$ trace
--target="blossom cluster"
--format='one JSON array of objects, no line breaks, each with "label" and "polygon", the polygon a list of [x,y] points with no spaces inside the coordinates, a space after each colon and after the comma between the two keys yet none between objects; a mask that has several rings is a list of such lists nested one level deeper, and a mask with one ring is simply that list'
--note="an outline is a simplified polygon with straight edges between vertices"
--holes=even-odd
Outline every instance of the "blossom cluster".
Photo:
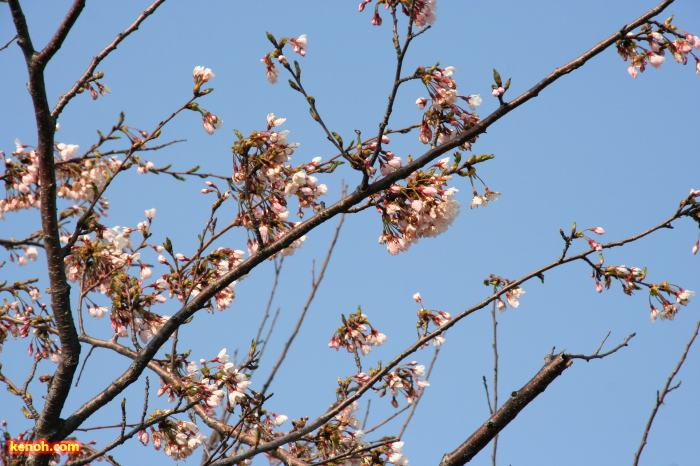
[{"label": "blossom cluster", "polygon": [[[99,292],[111,300],[110,308],[96,304],[91,298],[86,297],[87,311],[92,317],[99,318],[109,315],[112,328],[119,337],[127,337],[130,327],[144,344],[157,333],[169,317],[153,313],[150,308],[157,303],[162,303],[173,297],[183,302],[197,296],[207,285],[221,277],[243,260],[244,252],[221,247],[194,261],[179,253],[174,255],[171,244],[166,242],[165,246],[151,246],[146,243],[155,213],[155,208],[145,211],[146,221],[140,222],[136,228],[118,227],[107,228],[97,223],[93,224],[95,235],[83,235],[79,237],[64,260],[68,279],[73,282],[79,282],[82,292]],[[159,253],[168,252],[171,256],[170,260],[161,254],[157,262],[170,268],[168,272],[150,284],[143,283],[153,276],[152,268],[142,261],[140,250],[151,248]],[[205,308],[222,310],[230,307],[235,295],[235,281],[214,296],[213,302],[205,304]],[[132,240],[133,232],[140,232],[145,239],[136,246]],[[138,278],[130,273],[133,267],[138,267]]]},{"label": "blossom cluster", "polygon": [[[400,5],[402,13],[411,19],[416,27],[424,28],[427,25],[433,25],[437,18],[436,9],[437,11],[437,0],[400,0],[396,1],[386,0],[377,0],[373,17],[371,21],[373,25],[378,26],[382,24],[382,19],[378,12],[378,6],[383,3],[388,10],[391,6],[396,6]],[[358,9],[361,13],[367,4],[373,0],[364,0],[359,5]]]},{"label": "blossom cluster", "polygon": [[[170,456],[174,460],[182,460],[192,455],[195,449],[201,445],[208,437],[201,433],[197,425],[188,421],[174,421],[169,419],[165,419],[157,424],[157,428],[152,426],[150,436],[153,442],[153,447],[157,450],[163,449],[166,455]],[[149,435],[147,431],[143,430],[138,435],[139,440],[145,445],[149,440]],[[158,410],[154,416],[164,414]]]},{"label": "blossom cluster", "polygon": [[[209,135],[213,135],[214,131],[221,128],[223,125],[223,120],[192,101],[187,107],[188,109],[199,112],[202,115],[203,127]],[[194,67],[193,74],[194,82],[193,91],[195,98],[205,95],[213,91],[212,87],[201,92],[201,86],[215,77],[215,75],[211,69],[200,66]]]},{"label": "blossom cluster", "polygon": [[[297,225],[289,219],[288,199],[294,197],[299,201],[297,214],[301,219],[304,215],[304,209],[314,209],[320,206],[319,197],[327,194],[327,186],[318,182],[318,178],[312,174],[332,171],[336,165],[332,164],[323,164],[320,157],[315,158],[309,163],[294,167],[288,163],[299,144],[288,142],[289,131],[278,131],[274,128],[284,123],[285,119],[270,113],[267,117],[268,125],[266,131],[255,131],[247,139],[238,133],[240,139],[233,145],[234,163],[233,183],[240,205],[237,222],[249,231],[248,247],[250,255],[255,253],[261,245],[265,246],[275,242]],[[282,255],[289,255],[305,241],[306,237],[302,236],[289,247],[282,251]]]},{"label": "blossom cluster", "polygon": [[[421,67],[416,73],[428,90],[429,98],[420,97],[415,102],[419,110],[425,110],[420,127],[419,140],[425,144],[443,144],[457,136],[460,132],[468,129],[479,123],[479,117],[474,111],[482,102],[480,95],[460,96],[457,91],[457,84],[452,77],[457,70],[453,67],[440,68],[436,65],[428,69]],[[466,103],[471,112],[457,105],[460,100]],[[475,139],[462,145],[466,149],[470,149]],[[429,101],[431,103],[425,111]]]},{"label": "blossom cluster", "polygon": [[374,390],[384,397],[388,390],[392,397],[391,403],[394,408],[398,407],[397,396],[403,395],[409,405],[414,404],[422,392],[422,389],[430,385],[427,381],[419,379],[425,376],[425,366],[417,364],[417,361],[413,361],[398,367],[396,371],[390,372],[383,378],[383,384]]},{"label": "blossom cluster", "polygon": [[[55,165],[57,184],[57,197],[69,200],[78,201],[80,205],[76,205],[61,214],[63,218],[79,215],[84,211],[83,203],[92,203],[111,177],[120,170],[123,162],[116,157],[79,156],[79,146],[57,142],[55,146]],[[4,219],[4,213],[39,207],[39,165],[38,154],[16,139],[16,148],[11,157],[5,158],[5,176],[6,194],[4,199],[0,198],[0,219]],[[102,199],[99,205],[103,213],[110,205]]]},{"label": "blossom cluster", "polygon": [[[271,439],[275,437],[274,429],[286,421],[288,417],[262,409],[263,399],[248,388],[251,382],[245,370],[257,368],[257,355],[253,346],[250,353],[250,359],[240,367],[232,363],[225,347],[213,359],[188,360],[189,353],[178,355],[173,359],[175,371],[168,382],[160,378],[160,388],[157,395],[161,396],[167,393],[169,402],[174,402],[182,398],[186,398],[191,401],[198,401],[206,416],[216,416],[216,407],[222,407],[228,412],[232,412],[239,406],[241,410],[241,418],[247,420],[242,425],[241,430],[250,429],[251,433],[259,438]],[[159,450],[165,445],[165,453],[175,459],[185,459],[206,439],[194,423],[170,420],[169,411],[156,410],[148,420],[166,415],[168,419],[158,422],[157,427],[150,427],[150,432],[143,430],[139,432],[138,438],[146,446],[152,437],[154,449]]]},{"label": "blossom cluster", "polygon": [[[519,305],[519,300],[526,291],[518,286],[508,289],[502,296],[506,297],[505,300],[500,296],[498,297],[496,303],[497,309],[502,312],[507,309],[506,302],[512,308],[517,308]],[[484,285],[496,287],[496,290],[510,286],[511,280],[491,274],[490,274],[488,278],[484,280]]]},{"label": "blossom cluster", "polygon": [[[377,206],[377,211],[382,215],[383,231],[379,238],[379,244],[385,244],[389,253],[395,255],[408,249],[411,244],[416,244],[421,237],[435,237],[446,231],[459,214],[461,204],[453,198],[458,189],[445,186],[452,177],[442,170],[438,171],[433,169],[426,172],[419,170],[411,174],[406,180],[406,186],[394,184],[387,190],[381,202]],[[445,159],[437,164],[446,163]]]},{"label": "blossom cluster", "polygon": [[[658,284],[644,282],[648,270],[634,267],[628,267],[621,265],[617,266],[600,267],[599,273],[594,273],[596,280],[596,290],[602,293],[603,286],[609,289],[613,279],[617,279],[621,285],[624,293],[630,295],[635,291],[647,287],[649,294],[650,316],[653,323],[658,317],[662,320],[673,320],[675,316],[680,310],[680,306],[684,306],[689,304],[691,297],[695,295],[694,291],[684,289],[680,286],[663,282]],[[602,274],[602,285],[599,281],[598,276]]]},{"label": "blossom cluster", "polygon": [[[426,336],[429,332],[430,323],[440,328],[452,319],[451,315],[447,312],[435,310],[429,310],[425,308],[420,293],[415,293],[412,298],[421,305],[421,309],[417,310],[418,321],[416,326],[419,331],[422,330],[422,334],[419,333],[419,337]],[[437,335],[432,341],[434,346],[438,348],[447,340],[441,335]]]},{"label": "blossom cluster", "polygon": [[348,316],[347,319],[343,314],[341,317],[343,325],[337,329],[334,335],[328,344],[329,347],[337,350],[343,347],[350,353],[357,353],[358,349],[362,355],[370,354],[372,346],[379,346],[383,344],[387,341],[387,336],[376,330],[370,323],[367,316],[363,314],[359,306],[356,313]]},{"label": "blossom cluster", "polygon": [[[246,374],[240,371],[239,367],[232,363],[225,347],[211,360],[201,359],[198,366],[197,361],[188,361],[184,367],[184,373],[180,376],[175,384],[160,380],[161,387],[158,392],[158,396],[168,393],[168,402],[176,401],[177,397],[185,395],[191,398],[202,400],[202,406],[209,415],[215,415],[213,409],[221,405],[223,401],[227,399],[227,406],[231,409],[238,405],[249,406],[254,398],[246,391],[251,382]],[[219,363],[209,367],[208,363]]]},{"label": "blossom cluster", "polygon": [[472,180],[478,178],[474,165],[494,157],[488,154],[471,157],[461,164],[461,155],[458,151],[455,156],[454,162],[450,163],[450,157],[439,160],[426,170],[417,170],[404,179],[405,185],[394,184],[381,195],[376,204],[377,210],[382,216],[383,232],[379,239],[379,244],[385,244],[389,253],[394,255],[406,250],[421,238],[428,237],[435,237],[446,231],[459,214],[461,205],[454,197],[458,189],[446,186],[454,174],[470,177],[474,194],[471,207],[487,206],[489,201],[496,200],[501,193],[490,191],[484,184],[485,194],[479,195]]},{"label": "blossom cluster", "polygon": [[[219,247],[206,256],[196,260],[180,253],[172,254],[172,249],[167,251],[172,255],[170,260],[163,255],[158,256],[158,262],[170,267],[170,273],[162,275],[154,284],[149,286],[154,287],[159,294],[168,291],[170,297],[175,296],[179,301],[184,302],[199,295],[203,289],[211,283],[217,280],[234,268],[243,260],[245,253],[241,250],[234,250],[224,247]],[[219,312],[230,307],[235,297],[236,280],[215,295],[214,304],[210,303],[204,307],[211,310],[215,307]],[[157,246],[156,251],[163,252],[161,248]],[[166,244],[166,250],[170,248]]]},{"label": "blossom cluster", "polygon": [[603,235],[606,231],[601,227],[594,228],[590,228],[576,233],[573,237],[581,238],[585,238],[591,248],[597,251],[602,251],[603,249],[602,245],[584,233],[586,231],[590,231],[598,235]]},{"label": "blossom cluster", "polygon": [[268,53],[261,59],[261,63],[266,66],[266,77],[271,84],[275,84],[278,82],[279,70],[276,64],[273,60],[275,59],[284,66],[289,66],[286,58],[283,54],[283,48],[288,43],[292,44],[293,48],[293,52],[305,57],[308,43],[307,35],[305,33],[297,38],[282,38],[278,43],[272,35],[268,33],[268,38],[272,43],[274,47],[273,52]]},{"label": "blossom cluster", "polygon": [[625,38],[617,42],[617,51],[624,61],[630,60],[630,64],[627,71],[632,78],[636,78],[640,72],[644,72],[648,63],[655,68],[660,68],[666,59],[666,51],[670,52],[675,61],[684,65],[688,63],[688,54],[695,59],[696,74],[700,74],[700,58],[693,50],[700,50],[700,37],[681,30],[671,24],[672,17],[665,22],[661,23],[652,21],[642,27],[641,32],[628,34]]},{"label": "blossom cluster", "polygon": [[[61,351],[57,344],[57,339],[51,338],[52,334],[47,329],[55,324],[53,316],[49,315],[46,304],[37,302],[41,297],[37,288],[24,285],[15,288],[15,296],[19,298],[12,302],[5,300],[0,309],[0,316],[7,316],[12,319],[0,319],[0,353],[3,345],[11,337],[12,339],[32,337],[27,351],[30,356],[35,356],[44,359],[51,359],[55,364],[59,362]],[[27,291],[33,302],[28,302],[20,297],[19,291]]]}]

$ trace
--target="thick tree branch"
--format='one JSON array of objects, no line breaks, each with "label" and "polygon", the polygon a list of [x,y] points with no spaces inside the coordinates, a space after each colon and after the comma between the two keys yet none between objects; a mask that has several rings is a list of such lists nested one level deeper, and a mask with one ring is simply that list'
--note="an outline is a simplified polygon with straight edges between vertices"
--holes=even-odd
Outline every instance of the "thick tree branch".
[{"label": "thick tree branch", "polygon": [[562,353],[553,357],[526,385],[519,390],[513,392],[503,406],[499,409],[475,432],[461,445],[454,451],[443,456],[439,466],[460,466],[466,464],[480,451],[528,405],[532,401],[539,395],[566,369],[572,365],[573,361],[567,355]]},{"label": "thick tree branch", "polygon": [[[11,0],[9,4],[19,39],[19,43],[24,53],[29,76],[28,88],[33,104],[37,128],[37,153],[39,161],[39,190],[41,222],[51,290],[51,305],[58,332],[62,354],[41,414],[35,425],[33,433],[35,439],[45,438],[53,441],[60,426],[60,415],[70,390],[72,380],[79,362],[80,346],[70,304],[70,287],[67,282],[60,242],[59,224],[57,216],[56,185],[54,158],[54,143],[55,121],[50,112],[46,92],[44,73],[46,62],[41,60],[34,51],[26,21],[18,0]],[[35,455],[30,457],[29,464],[47,464],[48,458],[44,455]],[[74,19],[65,24],[72,24]],[[60,47],[60,40],[55,45]]]},{"label": "thick tree branch", "polygon": [[64,18],[53,37],[43,50],[36,55],[36,62],[42,66],[46,66],[46,65],[60,48],[85,6],[85,0],[75,0],[71,8]]},{"label": "thick tree branch", "polygon": [[[444,454],[439,466],[461,466],[468,462],[492,440],[497,440],[499,432],[505,428],[526,406],[538,396],[566,369],[573,364],[573,359],[583,359],[587,361],[594,359],[601,359],[614,353],[628,345],[629,340],[636,335],[632,334],[610,351],[600,355],[600,348],[592,355],[574,355],[563,353],[556,355],[547,355],[548,361],[533,379],[520,390],[512,393],[508,401],[489,418],[486,422],[452,453]],[[495,449],[491,460],[495,463]]]}]

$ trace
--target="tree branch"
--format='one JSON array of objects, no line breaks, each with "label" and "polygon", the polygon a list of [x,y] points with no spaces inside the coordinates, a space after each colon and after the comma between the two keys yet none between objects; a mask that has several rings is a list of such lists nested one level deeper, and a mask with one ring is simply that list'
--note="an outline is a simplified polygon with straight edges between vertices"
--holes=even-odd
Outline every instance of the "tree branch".
[{"label": "tree branch", "polygon": [[[70,100],[78,94],[78,92],[93,75],[99,63],[111,53],[128,36],[139,28],[140,24],[158,8],[166,0],[156,0],[145,10],[141,14],[132,25],[127,28],[124,32],[118,34],[117,36],[108,46],[95,56],[85,72],[67,93],[61,95],[58,102],[51,113],[53,118],[57,118]],[[81,0],[76,0],[77,3]]]},{"label": "tree branch", "polygon": [[85,6],[85,0],[75,0],[69,11],[64,18],[53,37],[42,51],[38,53],[35,59],[38,64],[45,66],[60,48]]},{"label": "tree branch", "polygon": [[[25,18],[18,0],[9,0],[14,23],[19,37],[18,42],[24,53],[29,76],[28,88],[33,104],[37,127],[37,153],[39,165],[39,191],[41,221],[51,292],[51,305],[58,332],[62,354],[47,395],[41,416],[37,419],[33,433],[33,439],[43,438],[53,441],[60,426],[60,415],[70,390],[72,382],[78,363],[81,348],[71,310],[70,299],[70,287],[67,282],[63,257],[61,251],[59,225],[57,216],[55,168],[54,163],[54,143],[55,121],[49,110],[44,77],[45,60],[40,59],[34,51]],[[44,455],[31,455],[28,464],[46,464],[49,458]],[[75,21],[68,19],[63,25],[71,25]],[[60,40],[55,45],[60,46]]]},{"label": "tree branch", "polygon": [[699,320],[689,341],[686,346],[684,351],[676,366],[671,373],[664,387],[660,393],[657,390],[656,402],[645,428],[640,444],[636,453],[635,453],[633,465],[638,466],[640,456],[647,442],[648,435],[656,415],[659,409],[663,403],[666,395],[680,386],[680,382],[672,387],[671,384],[683,364],[692,345],[700,330],[700,322]]},{"label": "tree branch", "polygon": [[461,445],[451,453],[445,454],[440,462],[440,466],[460,466],[466,464],[480,451],[532,401],[540,394],[566,369],[574,363],[568,355],[562,353],[553,357],[526,385],[519,390],[512,392],[508,400],[488,420]]}]

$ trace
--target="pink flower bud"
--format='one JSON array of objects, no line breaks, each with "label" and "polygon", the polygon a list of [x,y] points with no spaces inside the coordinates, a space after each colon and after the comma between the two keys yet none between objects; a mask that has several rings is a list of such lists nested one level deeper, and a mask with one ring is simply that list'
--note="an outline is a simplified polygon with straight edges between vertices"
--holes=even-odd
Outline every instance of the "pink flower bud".
[{"label": "pink flower bud", "polygon": [[601,227],[596,227],[589,230],[597,234],[601,235],[605,233],[604,229]]}]

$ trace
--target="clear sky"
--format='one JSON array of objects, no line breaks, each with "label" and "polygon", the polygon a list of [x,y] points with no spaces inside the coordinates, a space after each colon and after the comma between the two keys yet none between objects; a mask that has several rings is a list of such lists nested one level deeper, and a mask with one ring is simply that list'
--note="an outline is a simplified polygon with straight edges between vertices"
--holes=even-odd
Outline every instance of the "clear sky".
[{"label": "clear sky", "polygon": [[[416,305],[411,296],[420,290],[426,307],[456,314],[490,295],[482,280],[492,273],[513,280],[557,259],[564,247],[558,229],[604,227],[603,242],[616,241],[641,232],[671,216],[690,188],[700,189],[698,141],[699,75],[671,60],[632,79],[613,48],[554,84],[489,129],[472,148],[476,154],[493,153],[497,158],[479,166],[479,176],[502,197],[485,209],[469,210],[470,188],[466,179],[454,180],[463,211],[450,229],[437,239],[426,239],[395,258],[377,243],[382,219],[371,210],[347,217],[325,279],[284,366],[270,388],[269,410],[294,418],[319,416],[335,399],[336,379],[357,373],[351,356],[326,347],[343,314],[353,313],[359,304],[389,342],[363,359],[367,367],[388,360],[415,340]],[[213,92],[199,104],[224,119],[224,127],[209,137],[196,113],[184,113],[163,131],[162,140],[188,140],[145,158],[183,170],[199,164],[202,172],[230,174],[234,127],[245,134],[264,127],[268,112],[284,118],[290,141],[301,143],[292,163],[336,155],[300,96],[284,83],[269,85],[260,59],[272,49],[264,31],[279,37],[308,36],[308,54],[300,60],[305,84],[332,130],[351,140],[356,129],[373,134],[383,114],[395,71],[389,15],[381,27],[371,26],[372,4],[360,15],[355,1],[169,2],[156,12],[99,67],[113,93],[94,102],[86,95],[77,97],[61,115],[57,141],[87,147],[96,140],[95,130],[108,131],[124,110],[127,125],[150,130],[191,96],[192,69],[199,64],[214,70]],[[614,465],[631,463],[655,399],[682,352],[700,315],[697,300],[681,310],[675,321],[651,323],[646,292],[626,297],[616,285],[598,295],[588,267],[579,262],[547,273],[545,283],[527,282],[520,307],[499,315],[500,399],[527,383],[552,349],[592,354],[609,331],[608,349],[635,333],[629,347],[606,359],[576,363],[505,430],[499,441],[499,465]],[[490,94],[493,68],[512,80],[508,101],[654,6],[654,0],[586,1],[440,1],[436,26],[416,40],[405,61],[406,75],[422,65],[454,66],[461,95],[481,94],[485,102],[477,111],[483,118],[498,107]],[[449,331],[423,399],[403,439],[412,465],[435,464],[489,417],[481,376],[493,375],[491,316],[484,308]],[[112,208],[105,224],[135,227],[146,209],[157,207],[153,241],[172,239],[176,252],[192,252],[214,199],[200,194],[204,181],[138,175],[133,171],[118,177],[110,196]],[[193,358],[213,358],[223,347],[245,353],[260,324],[270,294],[273,266],[267,262],[239,284],[233,308],[220,313],[198,315],[180,336],[181,348],[191,347]],[[657,417],[641,465],[698,465],[700,428],[700,348],[695,347],[677,378],[684,383],[670,395]],[[90,2],[46,74],[51,104],[83,73],[91,58],[134,20],[148,2]],[[605,252],[606,264],[648,267],[648,282],[665,281],[700,292],[699,262],[689,251],[697,238],[697,224],[686,220],[630,246]],[[318,271],[336,224],[334,219],[314,232],[295,255],[285,260],[272,308],[282,310],[251,388],[260,389],[308,296],[314,260]],[[18,137],[24,144],[35,144],[35,129],[20,50],[15,44],[1,52],[0,148],[10,154]],[[66,409],[68,414],[125,368],[128,362],[96,349]],[[24,3],[36,48],[46,43],[69,4],[44,0]],[[421,115],[413,101],[427,94],[418,83],[409,83],[399,93],[392,129],[419,122]],[[4,373],[23,381],[29,364],[24,341],[8,341],[0,358]],[[700,35],[700,2],[677,0],[659,19],[676,14],[675,25]],[[120,464],[168,463],[162,453],[133,442],[114,452]],[[1,238],[38,229],[36,212],[7,215],[0,225]],[[0,414],[14,434],[27,428],[16,400],[2,389]],[[399,156],[420,155],[426,148],[411,134],[393,137],[389,148]],[[358,173],[343,167],[322,181],[329,185],[327,204],[339,197],[341,179],[353,186]],[[393,412],[388,400],[372,397],[367,429]],[[100,411],[85,427],[120,423],[118,402]],[[33,277],[39,269],[8,264],[0,272],[0,281]],[[141,381],[126,393],[131,418],[138,419],[144,392]],[[112,429],[80,433],[80,440],[105,443],[117,433]],[[6,5],[0,9],[0,43],[14,35]],[[245,250],[243,231],[225,236],[219,245]],[[110,337],[106,318],[88,326],[97,336]],[[378,436],[398,433],[403,420],[395,420],[374,434]],[[431,347],[411,357],[428,365]],[[490,447],[472,462],[490,465]],[[152,396],[151,408],[168,408],[167,401]],[[175,313],[177,303],[169,303],[161,313]],[[571,251],[582,252],[588,246],[580,240]],[[35,387],[34,398],[41,398],[43,387]],[[148,374],[155,393],[157,376]],[[48,362],[38,373],[52,372]],[[197,453],[186,464],[198,464]]]}]

